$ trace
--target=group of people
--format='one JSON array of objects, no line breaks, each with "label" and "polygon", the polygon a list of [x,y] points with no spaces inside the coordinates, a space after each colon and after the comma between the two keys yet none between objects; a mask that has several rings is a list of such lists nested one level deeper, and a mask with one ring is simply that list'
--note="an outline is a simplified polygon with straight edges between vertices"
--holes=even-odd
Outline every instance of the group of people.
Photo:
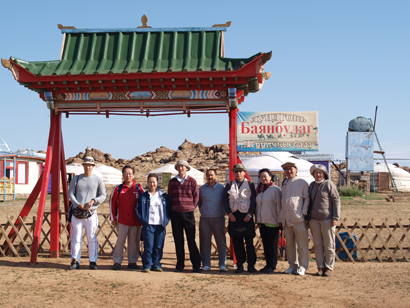
[{"label": "group of people", "polygon": [[282,185],[282,192],[280,218],[280,222],[282,226],[286,241],[286,254],[288,262],[290,266],[285,272],[287,274],[305,275],[307,269],[309,264],[309,246],[308,227],[310,227],[313,240],[317,270],[316,276],[323,276],[330,277],[333,270],[335,258],[335,231],[337,222],[340,218],[340,199],[336,186],[330,181],[327,169],[322,165],[311,165],[310,172],[315,179],[309,186],[306,181],[297,176],[298,169],[295,163],[291,162],[287,162],[282,167],[286,178]]},{"label": "group of people", "polygon": [[[269,169],[261,169],[258,174],[260,182],[255,189],[254,183],[246,179],[246,168],[240,163],[233,167],[235,179],[224,186],[217,181],[217,171],[209,168],[206,172],[206,183],[199,188],[195,179],[186,173],[191,169],[187,161],[181,160],[174,164],[178,174],[168,182],[168,194],[158,188],[158,178],[156,174],[149,174],[147,180],[148,190],[144,191],[141,185],[134,181],[134,170],[130,165],[123,168],[123,183],[115,187],[110,198],[110,219],[118,234],[118,238],[113,254],[113,270],[121,270],[125,242],[128,238],[128,269],[138,269],[139,246],[141,235],[144,243],[144,250],[142,256],[142,268],[143,272],[162,271],[161,263],[167,224],[171,221],[177,261],[174,272],[183,272],[185,265],[185,249],[184,232],[186,237],[193,272],[210,271],[211,265],[212,234],[217,246],[219,261],[218,266],[220,271],[226,272],[226,254],[225,215],[228,215],[228,233],[232,239],[236,260],[236,273],[243,273],[245,261],[249,272],[255,272],[256,255],[253,242],[255,235],[255,221],[259,226],[263,245],[266,264],[260,271],[264,273],[271,273],[276,269],[278,257],[278,242],[281,229],[286,239],[286,252],[289,268],[284,273],[289,274],[305,275],[309,263],[308,234],[309,226],[313,237],[318,276],[330,276],[333,269],[335,257],[335,227],[340,216],[340,199],[335,185],[330,181],[326,168],[322,165],[313,165],[310,171],[315,180],[309,186],[306,181],[297,176],[297,165],[289,161],[282,166],[286,178],[282,184],[282,191],[273,181],[273,175]],[[90,269],[97,269],[98,245],[96,234],[98,223],[96,212],[98,205],[106,199],[107,194],[101,178],[92,174],[95,160],[91,157],[84,157],[84,174],[74,177],[70,184],[69,195],[73,208],[89,214],[72,218],[71,263],[69,270],[79,269],[81,257],[82,229],[85,227],[89,248]],[[196,243],[195,210],[198,205],[200,213],[199,230],[200,250]]]}]

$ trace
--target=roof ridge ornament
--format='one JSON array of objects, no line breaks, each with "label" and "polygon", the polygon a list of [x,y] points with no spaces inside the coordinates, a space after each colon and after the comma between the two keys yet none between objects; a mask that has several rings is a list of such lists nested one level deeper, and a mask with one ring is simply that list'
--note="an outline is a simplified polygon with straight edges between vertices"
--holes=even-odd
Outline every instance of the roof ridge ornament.
[{"label": "roof ridge ornament", "polygon": [[10,61],[5,59],[1,58],[1,62],[4,68],[6,68],[11,69],[12,65]]},{"label": "roof ridge ornament", "polygon": [[76,27],[72,26],[64,26],[61,24],[57,24],[58,28],[58,29],[62,30],[63,29],[76,29]]},{"label": "roof ridge ornament", "polygon": [[143,26],[139,26],[136,28],[152,28],[152,27],[147,25],[148,19],[148,17],[144,14],[141,19],[142,25]]},{"label": "roof ridge ornament", "polygon": [[231,21],[229,21],[224,24],[215,24],[211,27],[229,27],[231,25]]}]

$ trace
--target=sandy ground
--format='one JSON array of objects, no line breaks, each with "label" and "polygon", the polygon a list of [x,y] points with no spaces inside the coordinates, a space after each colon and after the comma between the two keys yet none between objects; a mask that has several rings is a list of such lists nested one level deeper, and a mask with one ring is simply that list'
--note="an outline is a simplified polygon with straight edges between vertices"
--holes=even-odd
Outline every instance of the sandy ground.
[{"label": "sandy ground", "polygon": [[[76,307],[104,307],[113,305],[135,307],[142,305],[149,307],[159,306],[190,307],[194,306],[205,307],[219,306],[232,307],[246,306],[261,307],[293,307],[297,305],[301,307],[409,307],[410,283],[410,263],[380,263],[376,262],[358,263],[338,262],[331,278],[313,276],[316,269],[312,261],[305,276],[286,275],[282,273],[288,267],[287,262],[281,260],[278,265],[278,271],[271,274],[250,273],[236,274],[231,270],[225,273],[219,272],[214,259],[212,271],[199,274],[191,272],[190,266],[186,266],[184,273],[173,273],[175,263],[174,252],[167,251],[163,258],[164,272],[160,273],[156,272],[145,273],[140,270],[127,270],[124,265],[121,271],[111,271],[112,261],[110,257],[102,257],[98,262],[99,270],[88,270],[88,260],[84,259],[80,270],[72,271],[66,270],[70,258],[49,259],[40,257],[36,266],[29,266],[29,258],[0,258],[0,291],[3,307],[42,307],[47,306],[62,307],[70,305]],[[257,268],[261,268],[264,262],[258,259]]]},{"label": "sandy ground", "polygon": [[[229,271],[225,273],[218,272],[216,256],[212,260],[212,270],[200,274],[191,272],[192,267],[187,253],[184,273],[173,273],[176,262],[174,245],[169,225],[162,264],[165,272],[144,273],[140,270],[126,270],[127,259],[125,257],[122,271],[112,271],[112,259],[110,255],[100,256],[98,263],[99,270],[89,270],[87,256],[83,256],[80,270],[72,271],[66,270],[71,260],[67,254],[51,260],[46,254],[39,256],[37,265],[31,266],[29,257],[12,258],[14,257],[0,257],[0,291],[2,307],[43,307],[48,306],[61,307],[65,306],[84,307],[128,306],[167,307],[213,307],[217,306],[234,307],[244,306],[261,307],[357,307],[410,307],[410,263],[402,262],[337,262],[332,277],[328,278],[314,276],[316,268],[313,258],[305,276],[284,275],[283,271],[289,267],[286,261],[279,261],[277,271],[271,274],[253,273],[235,274],[232,260],[227,261]],[[364,219],[371,218],[402,218],[408,221],[410,207],[408,203],[396,204],[374,201],[355,200],[343,203],[343,217],[350,219],[357,217]],[[0,220],[4,224],[4,215],[16,215],[21,207],[18,203],[7,207],[0,203]],[[259,252],[256,268],[261,269],[264,265],[263,255]]]}]

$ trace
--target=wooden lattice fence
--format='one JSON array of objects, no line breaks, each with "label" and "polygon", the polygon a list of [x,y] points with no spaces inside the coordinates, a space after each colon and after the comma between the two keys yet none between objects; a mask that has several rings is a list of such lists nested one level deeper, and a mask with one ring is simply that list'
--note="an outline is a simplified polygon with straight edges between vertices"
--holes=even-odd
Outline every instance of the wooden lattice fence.
[{"label": "wooden lattice fence", "polygon": [[[367,261],[372,260],[397,262],[398,261],[410,262],[410,227],[409,220],[398,219],[394,222],[390,222],[386,219],[382,219],[381,223],[377,223],[372,219],[365,221],[362,219],[356,219],[352,222],[342,218],[336,229],[336,236],[341,245],[335,253],[346,252],[346,261]],[[30,222],[24,220],[19,217],[17,225],[14,225],[15,218],[5,216],[6,222],[0,225],[0,256],[14,256],[31,255],[31,248],[35,223],[35,218]],[[116,230],[111,223],[109,214],[98,214],[99,224],[97,234],[99,245],[99,255],[111,255],[114,249],[118,234]],[[69,253],[69,246],[71,239],[65,213],[60,213],[60,252],[65,253]],[[42,235],[39,246],[39,252],[45,253],[49,252],[50,246],[50,213],[45,213],[43,221]],[[264,248],[258,231],[255,240],[255,246],[256,250],[261,250]],[[84,231],[82,251],[87,252],[87,239]],[[354,243],[354,247],[349,248],[347,244],[348,240]],[[213,242],[213,254],[217,254],[216,246]],[[343,232],[349,235],[343,240],[341,235]],[[13,230],[14,232],[13,236],[9,238],[9,233]],[[311,242],[310,247],[313,254],[313,243]],[[335,259],[340,260],[337,255]]]}]

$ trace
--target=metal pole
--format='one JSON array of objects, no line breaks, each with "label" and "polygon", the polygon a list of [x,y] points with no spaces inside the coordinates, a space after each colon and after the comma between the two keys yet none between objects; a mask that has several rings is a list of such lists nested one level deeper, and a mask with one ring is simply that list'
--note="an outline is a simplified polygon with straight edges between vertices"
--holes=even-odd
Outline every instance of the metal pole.
[{"label": "metal pole", "polygon": [[376,123],[377,114],[378,106],[376,106],[375,112],[374,123],[373,127],[373,131],[375,131]]},{"label": "metal pole", "polygon": [[[13,162],[13,169],[14,181],[12,182],[10,177],[10,185],[13,190],[13,200],[15,200],[16,192],[16,180],[17,176],[16,171],[16,157],[14,157]],[[26,178],[28,184],[28,177],[27,179]]]},{"label": "metal pole", "polygon": [[3,201],[6,202],[6,189],[7,185],[6,176],[6,158],[4,158],[3,161],[3,184],[4,182],[3,187]]}]

